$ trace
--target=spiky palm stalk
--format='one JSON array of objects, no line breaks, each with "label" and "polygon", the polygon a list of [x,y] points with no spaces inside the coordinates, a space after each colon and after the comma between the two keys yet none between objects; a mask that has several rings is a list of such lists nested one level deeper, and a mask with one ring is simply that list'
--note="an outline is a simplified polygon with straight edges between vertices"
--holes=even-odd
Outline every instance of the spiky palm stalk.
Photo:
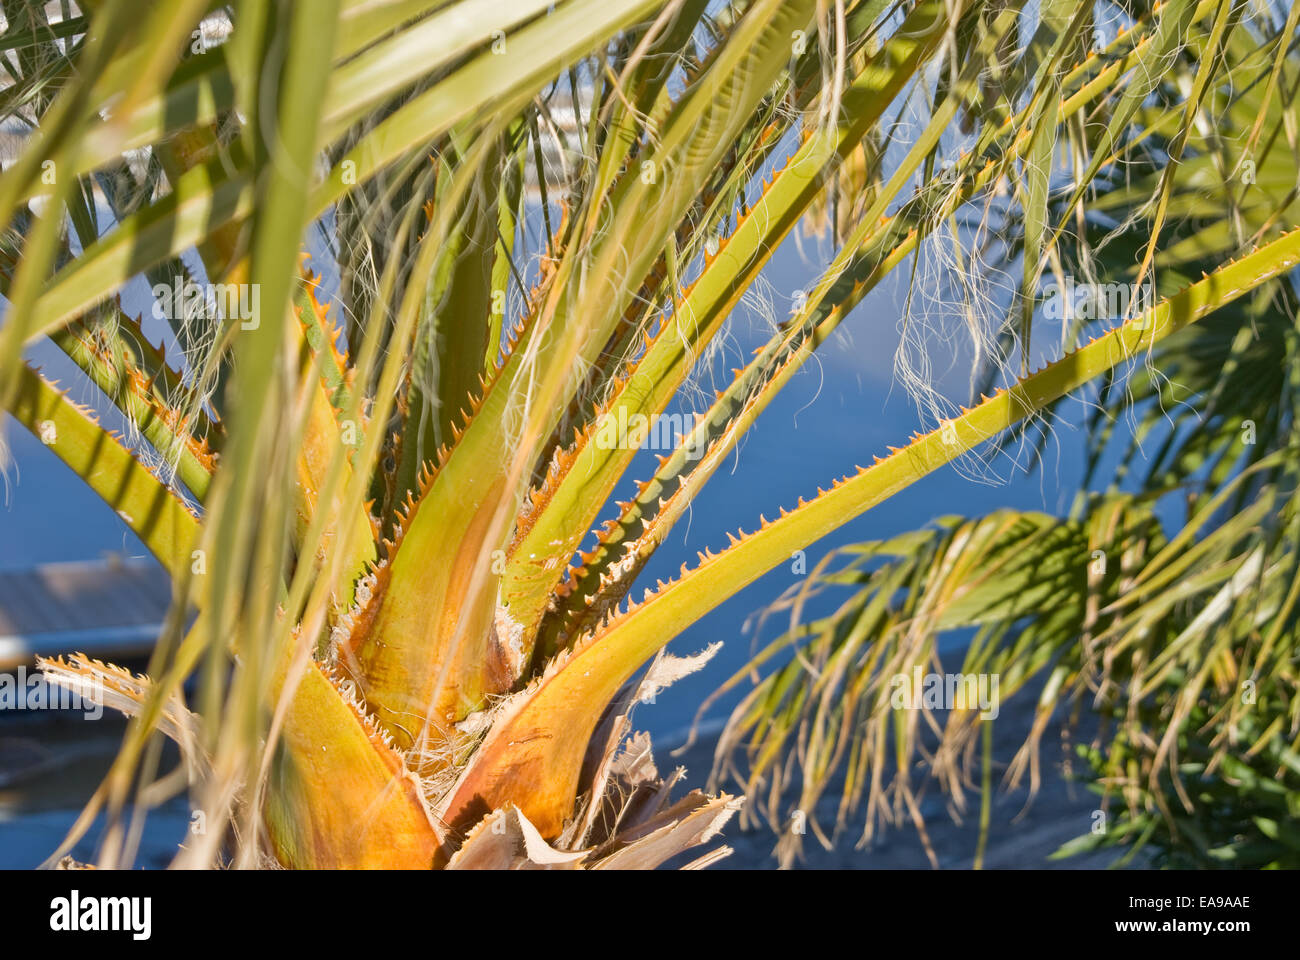
[{"label": "spiky palm stalk", "polygon": [[[1089,831],[1060,852],[1125,847],[1124,864],[1151,842],[1160,862],[1184,866],[1294,866],[1298,840],[1290,824],[1300,803],[1300,701],[1295,661],[1300,581],[1297,530],[1296,336],[1300,302],[1293,276],[1259,274],[1235,291],[1242,298],[1141,352],[1140,362],[1112,367],[1086,397],[1090,405],[1085,485],[1068,517],[1007,510],[976,518],[945,517],[929,529],[838,550],[771,612],[803,609],[821,592],[837,595],[833,611],[783,632],[723,686],[729,691],[757,670],[763,677],[734,710],[719,746],[715,778],[733,774],[781,832],[777,853],[786,864],[801,854],[801,834],[784,829],[789,808],[807,811],[818,840],[827,846],[853,823],[866,841],[883,824],[919,821],[917,764],[923,760],[959,812],[981,792],[981,847],[993,782],[992,720],[973,699],[943,713],[891,710],[896,678],[945,669],[998,676],[1000,699],[1038,696],[1026,741],[1004,770],[1004,784],[1039,786],[1039,738],[1061,706],[1072,723],[1090,711],[1101,721],[1091,743],[1078,747],[1109,817],[1105,832]],[[1071,181],[1035,190],[1028,170],[1009,249],[1026,264],[1018,302],[1031,312],[1036,303],[1034,262],[1060,279],[1130,284],[1152,275],[1161,294],[1222,286],[1225,261],[1300,224],[1296,144],[1299,5],[1236,23],[1229,9],[1199,10],[1184,22],[1165,67],[1132,103],[1120,94],[1101,144],[1115,153],[1068,150],[1076,169],[1096,170],[1089,201]],[[1030,452],[1029,470],[1052,432],[1050,416],[1026,418],[1008,447]],[[958,665],[938,657],[940,639],[953,631],[976,631]],[[1063,326],[1066,337],[1086,339],[1103,326],[1084,318]],[[1097,350],[1095,340],[1066,359],[1072,365]]]},{"label": "spiky palm stalk", "polygon": [[[99,682],[134,719],[117,762],[69,840],[108,808],[104,862],[130,860],[135,833],[121,823],[128,802],[139,813],[182,782],[156,778],[158,732],[178,738],[209,831],[181,852],[181,865],[275,861],[290,866],[651,866],[713,836],[737,804],[694,793],[672,804],[640,738],[626,743],[626,706],[690,665],[655,658],[682,629],[778,563],[915,480],[1288,269],[1300,259],[1300,237],[1268,227],[1258,250],[800,505],[628,606],[623,601],[649,556],[771,398],[871,288],[967,206],[1050,158],[1057,129],[1104,154],[1124,149],[1122,110],[1099,143],[1085,119],[1114,96],[1137,109],[1127,76],[1152,70],[1221,7],[1172,2],[1097,55],[1086,51],[1092,13],[1085,3],[1052,4],[1026,51],[1015,49],[1020,4],[759,1],[716,8],[699,0],[569,0],[563,4],[405,1],[235,2],[228,42],[181,57],[209,3],[156,4],[142,17],[132,0],[102,0],[64,46],[34,5],[5,4],[12,40],[61,80],[56,97],[19,75],[7,109],[40,131],[0,180],[0,216],[9,224],[0,374],[4,404],[107,500],[174,576],[176,611],[144,681],[84,659],[46,665],[61,683]],[[601,428],[667,410],[777,246],[802,217],[834,221],[840,250],[820,281],[610,522],[596,522],[632,462],[639,435],[606,443]],[[255,324],[176,319],[185,367],[174,371],[113,296],[139,272],[256,286],[261,304]],[[50,336],[132,426],[125,445],[22,360],[22,349]],[[941,82],[907,157],[886,169],[881,136],[934,67]],[[562,93],[574,106],[577,148],[554,174],[541,159]],[[335,233],[328,283],[305,271],[299,252],[316,226]],[[1047,191],[1031,175],[1026,221],[1046,251]],[[941,135],[959,114],[972,126],[971,146],[946,163]],[[92,185],[114,206],[109,230],[96,222]],[[335,278],[342,316],[328,311]],[[195,678],[193,712],[180,691]]]}]

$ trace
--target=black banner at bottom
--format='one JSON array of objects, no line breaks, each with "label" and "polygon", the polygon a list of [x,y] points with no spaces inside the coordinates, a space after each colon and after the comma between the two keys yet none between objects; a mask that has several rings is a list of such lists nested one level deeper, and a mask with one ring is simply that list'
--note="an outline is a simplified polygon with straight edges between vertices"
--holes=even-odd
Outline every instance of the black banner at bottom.
[{"label": "black banner at bottom", "polygon": [[1117,872],[1065,871],[950,872],[716,871],[599,876],[581,873],[472,873],[384,874],[368,873],[44,871],[5,874],[0,904],[7,946],[38,940],[75,946],[101,944],[129,950],[154,944],[183,949],[218,936],[226,949],[245,940],[259,950],[394,946],[411,938],[437,952],[445,936],[480,938],[491,949],[537,936],[565,942],[629,946],[671,943],[681,950],[696,945],[725,950],[754,936],[771,949],[775,938],[863,938],[873,927],[903,937],[938,936],[940,949],[954,938],[996,949],[1018,936],[1043,944],[1131,942],[1178,947],[1195,938],[1221,947],[1259,936],[1277,938],[1296,929],[1296,878],[1289,873]]}]

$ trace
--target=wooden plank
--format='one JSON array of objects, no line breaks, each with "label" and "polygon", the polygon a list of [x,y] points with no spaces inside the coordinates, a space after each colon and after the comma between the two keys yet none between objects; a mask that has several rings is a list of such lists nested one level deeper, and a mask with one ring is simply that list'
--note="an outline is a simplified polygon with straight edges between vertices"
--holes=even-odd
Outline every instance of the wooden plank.
[{"label": "wooden plank", "polygon": [[159,634],[170,603],[170,581],[164,570],[151,560],[108,560],[49,564],[33,568],[0,572],[0,670],[8,670],[21,663],[30,663],[35,655],[48,656],[79,651],[98,657],[146,654]]}]

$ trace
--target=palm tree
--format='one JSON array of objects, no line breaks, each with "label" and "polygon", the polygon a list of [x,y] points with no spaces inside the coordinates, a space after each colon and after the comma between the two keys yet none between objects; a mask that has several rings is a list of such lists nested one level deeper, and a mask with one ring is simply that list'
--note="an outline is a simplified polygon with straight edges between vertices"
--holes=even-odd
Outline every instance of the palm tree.
[{"label": "palm tree", "polygon": [[[1295,342],[1300,301],[1294,281],[1275,276],[1207,318],[1156,344],[1126,370],[1111,369],[1085,394],[1086,458],[1082,489],[1067,517],[1009,509],[978,517],[946,516],[927,529],[837,550],[765,615],[802,608],[823,591],[836,598],[828,616],[791,624],[721,687],[726,693],[757,672],[761,677],[733,711],[718,747],[715,780],[734,775],[780,833],[777,854],[786,865],[801,855],[804,833],[788,830],[788,808],[803,810],[823,845],[855,825],[867,841],[879,827],[913,820],[921,785],[910,771],[928,767],[959,812],[967,809],[969,791],[981,794],[979,851],[986,841],[994,762],[990,749],[994,717],[977,702],[899,715],[890,709],[893,678],[941,668],[942,638],[972,633],[959,673],[998,677],[1000,699],[1038,696],[1024,744],[1005,766],[1004,783],[1037,791],[1039,739],[1060,706],[1072,726],[1087,712],[1101,723],[1079,751],[1105,815],[1059,855],[1118,846],[1125,864],[1150,844],[1155,863],[1186,867],[1295,867],[1299,845],[1291,822],[1300,806],[1300,711],[1295,664],[1300,569],[1297,554]],[[1062,290],[1075,270],[1093,283],[1134,284],[1153,265],[1162,293],[1182,289],[1256,241],[1300,222],[1295,139],[1299,5],[1272,18],[1235,22],[1223,8],[1191,30],[1131,120],[1126,152],[1101,165],[1084,208],[1072,183],[1053,184],[1046,205],[1057,225],[1076,215],[1078,228],[1045,254]],[[1044,407],[1023,422],[1006,449],[1032,453],[1017,466],[1033,471],[1053,429]],[[1043,229],[1024,219],[1002,228],[1006,268],[1016,267]],[[1080,312],[1064,330],[1067,346],[1107,325]],[[1032,272],[1026,267],[1019,302],[1032,304]],[[814,814],[824,799],[829,822]]]},{"label": "palm tree", "polygon": [[[101,863],[129,863],[144,811],[187,788],[208,822],[176,864],[314,867],[654,866],[713,838],[740,802],[694,791],[675,801],[624,717],[633,701],[700,663],[663,655],[673,636],[776,565],[901,489],[1248,296],[1264,296],[1300,259],[1293,195],[1238,204],[1209,271],[1036,372],[1013,376],[1014,354],[1029,357],[1036,283],[1047,266],[1064,273],[1094,188],[1119,199],[1118,163],[1158,142],[1172,170],[1203,149],[1202,101],[1222,95],[1248,30],[1265,38],[1263,67],[1244,68],[1269,110],[1294,111],[1286,59],[1296,23],[1210,1],[1137,5],[1127,29],[1095,50],[1092,3],[911,2],[638,0],[237,2],[100,0],[79,5],[5,2],[6,118],[23,145],[0,179],[6,319],[0,334],[0,401],[115,509],[172,575],[175,606],[145,679],[80,656],[44,664],[52,681],[90,687],[134,717],[113,768],[56,858],[107,810]],[[872,288],[942,231],[970,241],[960,219],[976,207],[1004,217],[1026,277],[1014,317],[988,339],[990,377],[1007,376],[1003,388],[748,534],[628,604],[633,582],[684,510],[777,392]],[[702,416],[661,420],[780,243],[800,221],[832,224],[838,250],[815,285]],[[97,410],[76,405],[24,353],[48,337],[99,390]],[[1160,181],[1138,281],[1158,270],[1182,211],[1172,175]],[[599,522],[641,445],[675,425],[655,473]],[[1166,64],[1199,49],[1189,86],[1166,82]],[[160,737],[181,743],[183,766],[159,776]],[[1293,149],[1267,122],[1251,143]],[[1052,180],[1058,157],[1075,160],[1067,186]],[[142,277],[150,319],[131,315]],[[916,136],[890,143],[919,114]],[[162,347],[145,327],[166,321]]]}]

